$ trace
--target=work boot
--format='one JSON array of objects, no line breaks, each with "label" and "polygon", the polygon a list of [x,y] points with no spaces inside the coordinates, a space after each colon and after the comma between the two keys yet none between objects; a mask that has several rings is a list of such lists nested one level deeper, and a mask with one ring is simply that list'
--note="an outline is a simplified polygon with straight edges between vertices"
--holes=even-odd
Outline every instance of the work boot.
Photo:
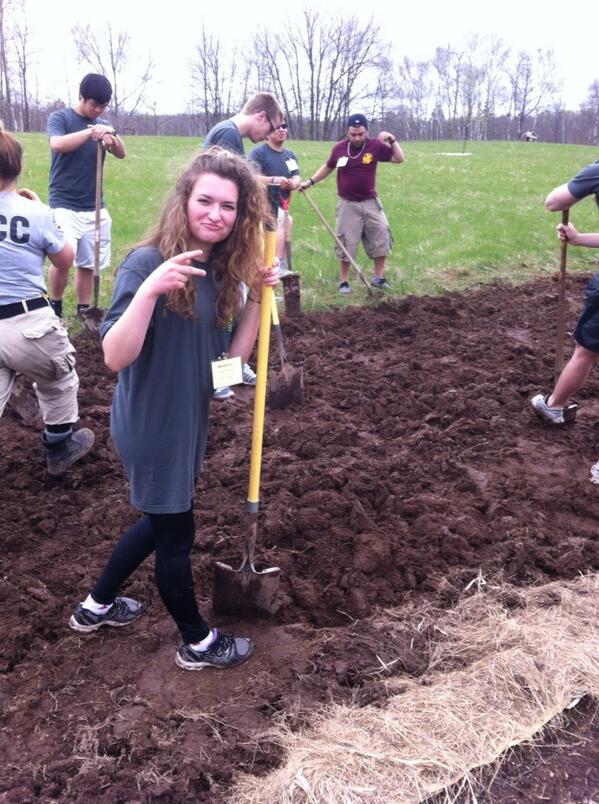
[{"label": "work boot", "polygon": [[43,438],[46,449],[46,453],[47,469],[49,474],[56,476],[63,474],[72,464],[89,452],[94,442],[94,434],[89,428],[81,428],[57,443],[48,443],[44,434]]}]

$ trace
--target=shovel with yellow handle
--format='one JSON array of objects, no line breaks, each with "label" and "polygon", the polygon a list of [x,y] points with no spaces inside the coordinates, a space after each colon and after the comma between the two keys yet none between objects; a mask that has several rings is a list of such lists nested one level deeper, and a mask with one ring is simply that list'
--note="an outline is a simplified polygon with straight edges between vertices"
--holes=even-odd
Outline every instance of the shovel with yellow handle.
[{"label": "shovel with yellow handle", "polygon": [[[258,341],[257,363],[249,483],[246,507],[246,527],[243,538],[242,562],[238,570],[222,562],[216,562],[214,575],[213,606],[215,612],[223,614],[243,614],[266,615],[275,613],[279,606],[278,595],[280,568],[272,567],[259,571],[255,568],[254,559],[259,507],[259,492],[264,426],[269,348],[272,306],[274,302],[272,287],[262,286],[261,313]],[[275,233],[267,232],[265,236],[265,265],[273,265],[275,257]]]}]

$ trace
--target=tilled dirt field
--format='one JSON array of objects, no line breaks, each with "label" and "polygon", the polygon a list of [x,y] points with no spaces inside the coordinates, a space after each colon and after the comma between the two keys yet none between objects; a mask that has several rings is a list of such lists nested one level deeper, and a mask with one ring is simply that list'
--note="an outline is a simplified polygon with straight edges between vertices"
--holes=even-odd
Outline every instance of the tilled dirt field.
[{"label": "tilled dirt field", "polygon": [[[263,775],[282,758],[266,731],[283,718],[293,727],[309,724],[313,709],[328,701],[385,704],[386,690],[380,659],[396,674],[425,675],[430,645],[426,637],[393,643],[367,619],[378,607],[412,610],[426,601],[452,607],[475,576],[500,577],[522,586],[599,570],[599,488],[589,482],[589,468],[599,456],[599,374],[595,373],[581,395],[577,424],[551,430],[532,417],[526,400],[552,379],[557,285],[548,279],[516,288],[492,286],[463,295],[414,298],[283,321],[290,362],[304,365],[307,399],[303,406],[267,414],[259,531],[259,566],[281,566],[281,609],[271,621],[230,621],[211,617],[211,622],[255,638],[256,654],[246,666],[227,672],[183,673],[173,664],[178,636],[157,595],[149,562],[123,591],[150,604],[148,615],[129,629],[107,629],[91,636],[77,635],[66,626],[73,607],[88,591],[118,534],[133,521],[126,479],[109,442],[108,421],[114,378],[103,366],[99,345],[86,335],[77,340],[82,424],[96,431],[95,450],[60,480],[45,472],[38,427],[25,425],[9,410],[0,422],[2,498],[0,504],[0,700],[2,704],[0,801],[139,802],[224,801],[238,770]],[[209,453],[196,501],[197,540],[193,558],[198,594],[209,615],[213,561],[237,562],[244,525],[253,391],[242,387],[233,400],[213,406]],[[543,748],[517,750],[478,801],[592,802],[599,793],[599,731],[595,703],[588,701],[568,720],[569,739],[549,740]],[[586,276],[568,280],[569,326],[576,320]]]}]

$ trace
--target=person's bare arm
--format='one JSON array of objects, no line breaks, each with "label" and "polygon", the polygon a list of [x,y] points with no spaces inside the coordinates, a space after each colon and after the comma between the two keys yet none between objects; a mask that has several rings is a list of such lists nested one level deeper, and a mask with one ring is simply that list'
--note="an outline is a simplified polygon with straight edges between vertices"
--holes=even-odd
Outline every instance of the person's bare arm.
[{"label": "person's bare arm", "polygon": [[307,189],[326,178],[332,173],[334,169],[329,167],[326,163],[320,167],[312,177],[305,181],[300,184],[299,189],[303,191]]},{"label": "person's bare arm", "polygon": [[67,242],[61,251],[54,253],[47,253],[47,256],[52,265],[62,272],[68,272],[68,270],[73,263],[75,252],[73,245]]},{"label": "person's bare arm", "polygon": [[403,151],[394,135],[383,130],[378,136],[378,139],[390,147],[392,151],[390,162],[395,163],[402,163],[405,159]]},{"label": "person's bare arm", "polygon": [[567,210],[580,200],[572,195],[568,189],[568,184],[564,184],[554,189],[547,197],[545,201],[546,210],[553,212]]}]

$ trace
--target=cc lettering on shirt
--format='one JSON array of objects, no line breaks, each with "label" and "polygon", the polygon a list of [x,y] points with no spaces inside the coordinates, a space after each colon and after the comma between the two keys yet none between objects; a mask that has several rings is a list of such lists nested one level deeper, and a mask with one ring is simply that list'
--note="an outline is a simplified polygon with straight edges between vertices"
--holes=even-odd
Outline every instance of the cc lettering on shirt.
[{"label": "cc lettering on shirt", "polygon": [[19,245],[28,243],[30,238],[30,223],[25,217],[17,215],[9,219],[4,215],[0,213],[0,243],[8,238],[12,242]]}]

